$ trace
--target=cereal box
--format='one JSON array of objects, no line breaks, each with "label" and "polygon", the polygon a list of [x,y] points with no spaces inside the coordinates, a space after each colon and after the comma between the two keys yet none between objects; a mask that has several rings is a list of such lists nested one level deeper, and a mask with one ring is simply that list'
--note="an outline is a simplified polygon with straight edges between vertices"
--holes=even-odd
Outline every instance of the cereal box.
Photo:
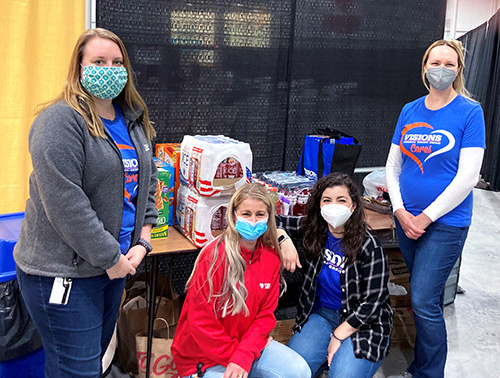
[{"label": "cereal box", "polygon": [[158,210],[157,226],[153,228],[151,237],[154,239],[166,237],[168,236],[168,226],[173,224],[173,202],[174,180],[174,168],[168,164],[155,158],[155,162],[158,172],[158,180],[155,195],[155,204]]}]

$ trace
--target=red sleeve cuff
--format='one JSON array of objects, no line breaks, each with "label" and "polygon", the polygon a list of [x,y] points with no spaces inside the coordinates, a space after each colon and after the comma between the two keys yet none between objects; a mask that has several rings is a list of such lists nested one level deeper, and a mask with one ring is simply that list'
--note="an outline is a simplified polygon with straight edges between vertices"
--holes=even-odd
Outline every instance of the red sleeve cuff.
[{"label": "red sleeve cuff", "polygon": [[261,356],[260,355],[260,354],[254,358],[251,353],[246,352],[241,350],[237,350],[231,357],[229,361],[239,366],[244,369],[247,373],[249,373],[254,360],[255,359]]}]

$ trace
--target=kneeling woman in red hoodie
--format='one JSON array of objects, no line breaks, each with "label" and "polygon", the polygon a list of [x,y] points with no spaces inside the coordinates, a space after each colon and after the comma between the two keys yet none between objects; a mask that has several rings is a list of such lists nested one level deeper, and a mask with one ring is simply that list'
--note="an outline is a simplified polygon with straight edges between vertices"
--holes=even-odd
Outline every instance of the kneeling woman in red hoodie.
[{"label": "kneeling woman in red hoodie", "polygon": [[228,228],[219,238],[210,243],[201,251],[187,285],[188,290],[172,346],[172,351],[179,375],[187,377],[222,378],[309,378],[311,373],[306,361],[290,348],[275,341],[269,336],[276,323],[274,312],[277,306],[280,288],[280,262],[276,228],[271,199],[261,184],[246,184],[231,197],[227,213]]}]

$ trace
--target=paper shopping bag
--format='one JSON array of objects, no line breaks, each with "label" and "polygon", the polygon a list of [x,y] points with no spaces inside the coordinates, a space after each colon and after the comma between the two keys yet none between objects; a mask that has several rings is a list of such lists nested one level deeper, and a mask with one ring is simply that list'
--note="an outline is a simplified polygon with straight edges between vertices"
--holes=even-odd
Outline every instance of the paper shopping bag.
[{"label": "paper shopping bag", "polygon": [[[171,328],[165,319],[161,318],[156,318],[154,322],[154,328],[151,352],[150,369],[150,377],[155,378],[177,378],[178,376],[172,355],[171,348],[173,340],[173,335],[171,335]],[[136,335],[137,361],[139,369],[139,378],[145,378],[147,366],[147,332],[141,332]]]},{"label": "paper shopping bag", "polygon": [[[138,374],[138,368],[136,354],[136,341],[135,334],[142,332],[146,332],[148,327],[148,310],[146,298],[146,294],[145,281],[143,289],[140,285],[131,286],[127,290],[127,295],[132,298],[127,298],[124,305],[120,311],[118,321],[118,352],[121,365],[124,371],[129,374]],[[173,291],[169,276],[164,276],[164,285],[159,281],[159,286],[167,288],[163,293],[159,293],[162,297],[157,297],[156,308],[156,317],[165,319],[172,328],[177,324],[180,312],[179,296]]]}]

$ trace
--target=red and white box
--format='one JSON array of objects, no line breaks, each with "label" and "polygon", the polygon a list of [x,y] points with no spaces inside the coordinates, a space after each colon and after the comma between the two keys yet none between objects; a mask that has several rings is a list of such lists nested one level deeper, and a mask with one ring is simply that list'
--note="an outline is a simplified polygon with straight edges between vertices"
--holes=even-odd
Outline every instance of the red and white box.
[{"label": "red and white box", "polygon": [[220,135],[200,135],[192,136],[186,135],[181,143],[180,182],[191,188],[203,197],[230,196],[241,186],[251,181],[252,173],[252,154],[250,144]]},{"label": "red and white box", "polygon": [[202,248],[204,245],[213,240],[227,228],[226,213],[230,197],[204,197],[184,185],[179,186],[177,196],[177,201],[176,220],[184,235],[194,243],[197,247]]}]

